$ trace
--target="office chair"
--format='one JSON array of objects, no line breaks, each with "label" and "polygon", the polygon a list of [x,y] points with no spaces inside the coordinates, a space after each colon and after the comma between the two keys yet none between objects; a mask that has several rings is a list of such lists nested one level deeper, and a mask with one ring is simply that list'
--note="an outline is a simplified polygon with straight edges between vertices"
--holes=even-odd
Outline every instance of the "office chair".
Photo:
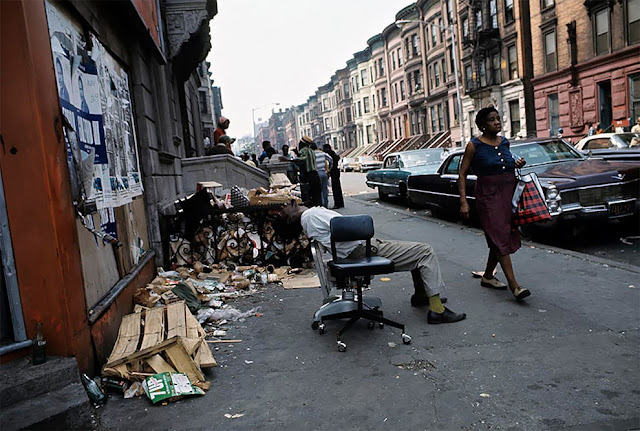
[{"label": "office chair", "polygon": [[[341,339],[342,335],[357,321],[362,318],[369,320],[368,327],[372,329],[377,321],[381,329],[385,324],[402,330],[402,342],[408,345],[411,341],[411,337],[405,333],[405,326],[397,322],[384,318],[381,308],[382,302],[378,297],[363,297],[363,289],[369,285],[373,275],[390,273],[394,271],[394,262],[388,259],[371,255],[371,239],[374,234],[374,227],[372,218],[368,215],[347,216],[335,217],[330,222],[332,260],[324,261],[324,247],[315,241],[310,244],[314,261],[325,296],[323,306],[315,312],[311,329],[318,330],[321,335],[326,331],[325,320],[332,320],[349,318],[349,320],[337,333],[338,350],[342,352],[346,351],[347,345]],[[336,249],[336,243],[357,240],[366,240],[366,256],[358,259],[338,259]],[[342,291],[340,295],[332,295],[333,286]]]}]

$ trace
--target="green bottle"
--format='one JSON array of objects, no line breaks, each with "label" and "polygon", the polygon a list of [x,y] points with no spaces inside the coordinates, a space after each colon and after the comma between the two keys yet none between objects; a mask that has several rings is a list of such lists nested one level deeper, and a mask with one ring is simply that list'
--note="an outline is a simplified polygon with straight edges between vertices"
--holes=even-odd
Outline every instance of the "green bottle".
[{"label": "green bottle", "polygon": [[84,373],[81,376],[81,380],[89,397],[91,401],[95,406],[99,406],[105,404],[107,399],[105,395],[97,384]]},{"label": "green bottle", "polygon": [[42,364],[46,362],[46,341],[43,334],[42,329],[42,325],[39,321],[36,325],[36,334],[35,338],[33,342],[33,364],[36,365]]}]

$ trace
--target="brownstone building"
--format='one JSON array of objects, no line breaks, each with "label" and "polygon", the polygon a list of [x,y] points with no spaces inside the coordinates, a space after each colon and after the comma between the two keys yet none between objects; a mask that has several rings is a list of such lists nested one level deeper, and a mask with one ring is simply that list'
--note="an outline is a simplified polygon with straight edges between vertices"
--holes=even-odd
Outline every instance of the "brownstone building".
[{"label": "brownstone building", "polygon": [[538,136],[556,135],[561,128],[563,136],[577,140],[586,134],[591,123],[600,125],[603,130],[613,131],[617,127],[625,127],[629,118],[640,115],[640,0],[575,1],[571,0],[533,0],[530,4],[534,74],[533,84],[534,88],[535,114]]}]

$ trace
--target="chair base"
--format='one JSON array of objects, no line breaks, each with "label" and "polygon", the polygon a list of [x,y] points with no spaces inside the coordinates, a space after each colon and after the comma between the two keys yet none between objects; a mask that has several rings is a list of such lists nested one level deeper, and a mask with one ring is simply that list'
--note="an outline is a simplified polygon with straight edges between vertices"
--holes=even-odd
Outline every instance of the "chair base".
[{"label": "chair base", "polygon": [[[336,297],[338,298],[326,303],[317,310],[314,314],[313,322],[321,323],[323,319],[328,320],[332,320],[329,316],[355,311],[358,309],[358,303],[356,298],[355,300]],[[367,297],[363,299],[363,308],[366,310],[378,310],[382,305],[381,299],[377,297]],[[380,310],[380,315],[383,315]]]}]

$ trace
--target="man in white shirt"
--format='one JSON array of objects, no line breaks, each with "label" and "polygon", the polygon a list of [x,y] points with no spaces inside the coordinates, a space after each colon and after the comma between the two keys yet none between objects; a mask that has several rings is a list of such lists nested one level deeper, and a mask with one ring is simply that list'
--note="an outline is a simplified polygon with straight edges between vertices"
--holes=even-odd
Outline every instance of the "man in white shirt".
[{"label": "man in white shirt", "polygon": [[[411,305],[417,307],[429,305],[427,320],[429,324],[450,323],[456,322],[466,318],[466,313],[456,313],[444,307],[445,298],[439,298],[445,287],[436,254],[430,245],[414,242],[387,240],[371,238],[372,255],[384,257],[392,260],[396,271],[411,271],[414,285],[415,292],[411,298]],[[314,207],[309,209],[295,203],[285,206],[280,213],[280,222],[277,227],[278,233],[285,237],[298,235],[301,228],[310,239],[318,241],[327,249],[331,249],[330,220],[334,217],[340,217],[341,214],[323,207]],[[336,252],[339,259],[364,257],[366,252],[364,240],[336,243]]]}]

